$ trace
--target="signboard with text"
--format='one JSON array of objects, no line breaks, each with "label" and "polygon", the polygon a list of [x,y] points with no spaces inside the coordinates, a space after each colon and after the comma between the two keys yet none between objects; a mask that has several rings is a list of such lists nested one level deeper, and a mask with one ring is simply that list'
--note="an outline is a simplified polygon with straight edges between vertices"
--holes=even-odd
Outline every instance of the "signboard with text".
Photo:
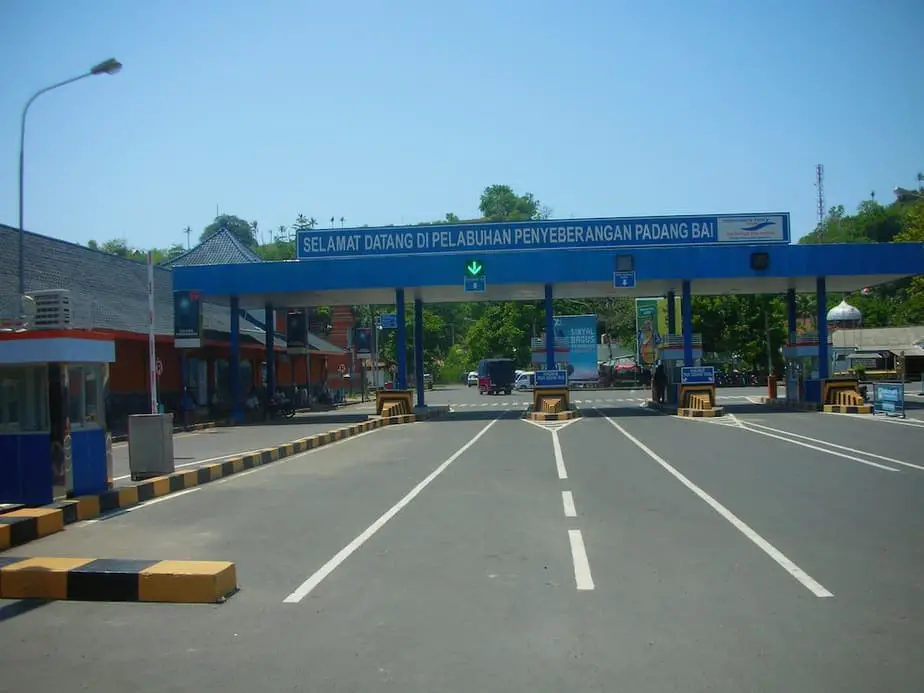
[{"label": "signboard with text", "polygon": [[874,413],[879,413],[888,415],[905,417],[904,383],[900,382],[878,382],[873,384],[873,409]]},{"label": "signboard with text", "polygon": [[790,239],[789,213],[762,214],[652,217],[648,218],[609,218],[566,220],[533,220],[518,222],[479,223],[320,230],[316,228],[297,232],[297,256],[299,260],[455,254],[477,254],[534,250],[589,250],[747,244],[788,244]]},{"label": "signboard with text", "polygon": [[544,370],[535,372],[535,388],[567,387],[568,382],[568,375],[566,371],[562,370]]},{"label": "signboard with text", "polygon": [[715,370],[713,366],[700,366],[698,367],[683,367],[681,370],[681,385],[687,385],[714,384],[715,378]]}]

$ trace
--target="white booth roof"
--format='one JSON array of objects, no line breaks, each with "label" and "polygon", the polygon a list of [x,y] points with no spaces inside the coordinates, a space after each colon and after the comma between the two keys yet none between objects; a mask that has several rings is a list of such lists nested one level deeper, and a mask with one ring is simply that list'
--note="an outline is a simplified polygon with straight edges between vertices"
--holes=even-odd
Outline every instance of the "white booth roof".
[{"label": "white booth roof", "polygon": [[44,363],[115,363],[115,342],[110,340],[89,339],[76,337],[37,338],[29,337],[0,340],[0,366],[21,365]]}]

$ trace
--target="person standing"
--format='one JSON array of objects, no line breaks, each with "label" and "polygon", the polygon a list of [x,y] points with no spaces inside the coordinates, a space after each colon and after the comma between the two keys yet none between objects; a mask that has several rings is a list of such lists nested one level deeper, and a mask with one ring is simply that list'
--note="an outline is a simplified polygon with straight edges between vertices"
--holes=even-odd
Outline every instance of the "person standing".
[{"label": "person standing", "polygon": [[662,363],[659,362],[655,370],[654,377],[655,391],[658,404],[663,405],[664,403],[666,387],[666,372]]}]

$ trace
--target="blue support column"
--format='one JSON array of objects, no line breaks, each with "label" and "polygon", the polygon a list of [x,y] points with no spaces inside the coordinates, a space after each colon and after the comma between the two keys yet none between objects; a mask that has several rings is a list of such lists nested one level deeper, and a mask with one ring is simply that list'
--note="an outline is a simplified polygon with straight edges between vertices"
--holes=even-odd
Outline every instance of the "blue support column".
[{"label": "blue support column", "polygon": [[787,337],[787,345],[792,336],[797,330],[797,312],[796,293],[795,289],[788,289],[786,298],[787,312],[787,328],[788,332]]},{"label": "blue support column", "polygon": [[817,308],[817,325],[819,344],[819,379],[823,380],[830,377],[829,367],[828,332],[826,319],[827,315],[827,310],[826,279],[819,276],[816,280]]},{"label": "blue support column", "polygon": [[546,283],[545,288],[544,305],[545,309],[546,357],[546,370],[552,370],[556,369],[555,358],[554,308],[553,293],[553,285]]},{"label": "blue support column", "polygon": [[400,390],[407,390],[407,338],[405,300],[405,294],[404,289],[395,289],[397,322],[396,337],[396,349],[397,371],[395,389]]},{"label": "blue support column", "polygon": [[423,303],[421,299],[415,299],[414,304],[414,334],[415,340],[414,344],[415,348],[415,375],[417,395],[417,406],[423,408],[425,404],[424,361],[424,338]]},{"label": "blue support column", "polygon": [[676,334],[676,306],[675,293],[671,291],[666,294],[667,306],[667,320],[668,334],[672,335]]},{"label": "blue support column", "polygon": [[240,305],[239,298],[235,296],[230,299],[230,328],[229,379],[231,403],[231,415],[234,422],[243,422],[243,401],[241,389],[240,366]]},{"label": "blue support column", "polygon": [[275,351],[274,347],[275,329],[274,311],[271,303],[265,303],[265,356],[267,376],[267,396],[271,397],[275,394],[276,388],[275,365]]},{"label": "blue support column", "polygon": [[693,360],[692,305],[691,282],[685,279],[682,283],[681,309],[682,315],[682,322],[683,344],[684,366],[689,367],[694,365]]}]

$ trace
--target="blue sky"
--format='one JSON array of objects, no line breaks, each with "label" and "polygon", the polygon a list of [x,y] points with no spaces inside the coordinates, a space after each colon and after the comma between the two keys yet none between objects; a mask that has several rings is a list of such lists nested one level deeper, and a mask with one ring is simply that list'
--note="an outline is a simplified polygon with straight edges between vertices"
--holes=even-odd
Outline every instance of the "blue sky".
[{"label": "blue sky", "polygon": [[409,223],[440,218],[447,212],[475,217],[481,189],[496,182],[534,193],[558,218],[790,210],[796,236],[812,229],[815,218],[814,166],[826,165],[826,202],[853,208],[871,192],[887,202],[895,185],[911,186],[924,164],[924,53],[920,41],[924,5],[918,0],[737,2],[712,0],[669,0],[646,2],[408,1],[324,2],[312,0],[217,0],[138,2],[119,0],[4,0],[0,5],[0,209],[0,221],[16,226],[18,126],[21,108],[31,93],[114,55],[126,66],[118,76],[91,78],[41,97],[31,109],[27,127],[26,228],[75,242],[123,237],[140,249],[184,242],[183,227],[199,232],[220,211],[258,220],[264,230],[291,223],[299,211],[320,220],[344,216],[347,225]]}]

